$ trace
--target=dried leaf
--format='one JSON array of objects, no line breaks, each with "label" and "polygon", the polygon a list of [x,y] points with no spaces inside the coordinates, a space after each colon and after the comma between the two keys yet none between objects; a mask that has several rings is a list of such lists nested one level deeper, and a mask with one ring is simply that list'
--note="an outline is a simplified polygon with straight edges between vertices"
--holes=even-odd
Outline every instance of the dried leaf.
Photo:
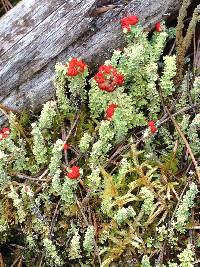
[{"label": "dried leaf", "polygon": [[104,187],[103,198],[106,199],[108,198],[117,196],[118,194],[116,187],[113,181],[112,176],[108,173],[100,166],[100,168],[99,166],[102,175],[104,179]]}]

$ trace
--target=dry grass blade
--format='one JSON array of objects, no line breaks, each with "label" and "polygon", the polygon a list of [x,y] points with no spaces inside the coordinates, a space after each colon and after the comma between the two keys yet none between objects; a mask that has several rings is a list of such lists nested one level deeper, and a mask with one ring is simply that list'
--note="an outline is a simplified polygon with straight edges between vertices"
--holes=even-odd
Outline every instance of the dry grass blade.
[{"label": "dry grass blade", "polygon": [[21,257],[22,256],[18,256],[15,260],[10,267],[12,267],[16,266],[16,264],[20,261]]},{"label": "dry grass blade", "polygon": [[195,37],[194,40],[194,61],[193,66],[195,71],[197,71],[197,75],[199,73],[200,69],[200,37],[199,37],[197,42],[197,46],[195,43]]},{"label": "dry grass blade", "polygon": [[200,184],[200,175],[199,168],[193,153],[189,144],[187,140],[180,127],[177,123],[173,116],[171,114],[168,108],[165,105],[165,108],[176,129],[182,139],[183,140],[190,155],[196,171],[196,173],[198,177],[198,181]]},{"label": "dry grass blade", "polygon": [[5,267],[2,254],[0,252],[0,267]]}]

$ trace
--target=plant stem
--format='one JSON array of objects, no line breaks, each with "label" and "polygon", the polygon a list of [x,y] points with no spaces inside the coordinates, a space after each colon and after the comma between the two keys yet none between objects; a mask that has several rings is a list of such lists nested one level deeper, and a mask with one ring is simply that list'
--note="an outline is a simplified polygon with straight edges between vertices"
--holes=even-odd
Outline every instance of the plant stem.
[{"label": "plant stem", "polygon": [[193,153],[191,148],[185,136],[180,127],[174,118],[171,114],[168,108],[165,105],[165,108],[176,129],[182,139],[183,140],[190,155],[195,168],[198,179],[198,183],[200,184],[200,175],[199,168]]}]

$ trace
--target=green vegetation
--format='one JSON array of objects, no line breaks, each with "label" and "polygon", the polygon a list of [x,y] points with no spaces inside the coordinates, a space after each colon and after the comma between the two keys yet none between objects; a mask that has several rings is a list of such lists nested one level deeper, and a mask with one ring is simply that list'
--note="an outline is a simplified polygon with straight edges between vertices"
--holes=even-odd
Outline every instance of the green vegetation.
[{"label": "green vegetation", "polygon": [[159,24],[151,37],[145,32],[135,16],[131,16],[122,20],[122,26],[128,45],[121,51],[114,51],[112,58],[99,68],[98,73],[88,81],[88,67],[81,59],[72,58],[65,64],[57,64],[55,68],[56,73],[55,86],[56,100],[47,102],[43,107],[40,115],[36,121],[26,115],[19,118],[13,113],[9,113],[9,128],[2,128],[0,146],[0,247],[8,246],[16,249],[9,252],[11,257],[4,257],[9,267],[16,257],[19,263],[23,261],[26,266],[138,266],[189,267],[194,265],[199,255],[200,237],[195,230],[198,225],[199,190],[200,174],[199,166],[200,152],[199,130],[200,126],[200,76],[189,70],[179,84],[175,84],[176,72],[176,54],[162,56],[167,40],[173,37],[173,29],[166,29],[164,24]]}]

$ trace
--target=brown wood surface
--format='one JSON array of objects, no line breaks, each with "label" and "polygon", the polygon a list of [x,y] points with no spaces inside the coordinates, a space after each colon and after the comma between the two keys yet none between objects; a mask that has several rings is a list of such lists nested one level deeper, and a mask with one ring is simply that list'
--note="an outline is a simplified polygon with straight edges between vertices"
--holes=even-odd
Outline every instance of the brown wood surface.
[{"label": "brown wood surface", "polygon": [[53,88],[54,66],[56,62],[66,62],[69,57],[82,57],[91,67],[95,67],[104,62],[111,54],[114,48],[123,46],[123,42],[122,33],[120,27],[120,18],[127,15],[134,14],[138,15],[145,27],[150,27],[166,15],[166,13],[173,13],[177,11],[180,0],[140,0],[126,1],[125,5],[106,12],[96,17],[89,16],[95,4],[95,0],[23,0],[0,19],[0,100],[1,104],[14,109],[21,110],[25,108],[34,110],[40,107],[42,103],[50,99],[53,95]]}]

